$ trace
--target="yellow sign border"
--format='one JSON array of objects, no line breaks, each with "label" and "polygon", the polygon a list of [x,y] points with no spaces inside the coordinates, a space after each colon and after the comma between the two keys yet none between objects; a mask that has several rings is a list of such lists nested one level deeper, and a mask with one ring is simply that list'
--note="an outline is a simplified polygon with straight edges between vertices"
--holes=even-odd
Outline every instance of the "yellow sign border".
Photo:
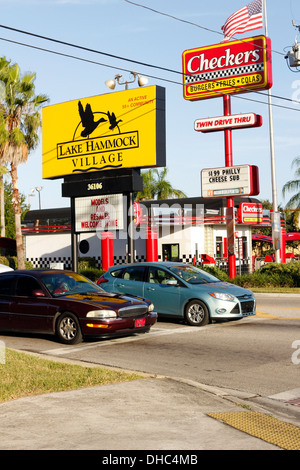
[{"label": "yellow sign border", "polygon": [[157,167],[166,165],[165,110],[165,88],[152,86],[139,89],[134,89],[83,98],[49,106],[43,108],[43,178],[48,179],[61,178],[65,176],[83,174],[115,169],[129,168]]}]

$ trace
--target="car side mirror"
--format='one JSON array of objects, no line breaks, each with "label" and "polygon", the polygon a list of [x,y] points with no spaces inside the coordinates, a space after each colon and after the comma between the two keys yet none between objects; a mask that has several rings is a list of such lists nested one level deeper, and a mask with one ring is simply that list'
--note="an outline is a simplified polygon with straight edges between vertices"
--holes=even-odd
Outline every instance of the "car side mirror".
[{"label": "car side mirror", "polygon": [[179,286],[179,285],[178,281],[174,279],[175,280],[170,279],[166,281],[167,286],[168,285]]},{"label": "car side mirror", "polygon": [[45,297],[45,293],[41,290],[34,290],[32,293],[33,296],[36,297]]}]

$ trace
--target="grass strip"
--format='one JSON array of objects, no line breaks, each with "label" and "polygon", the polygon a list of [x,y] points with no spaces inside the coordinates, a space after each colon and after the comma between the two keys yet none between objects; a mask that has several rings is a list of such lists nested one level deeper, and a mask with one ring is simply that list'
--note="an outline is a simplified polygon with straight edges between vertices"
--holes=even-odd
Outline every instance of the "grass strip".
[{"label": "grass strip", "polygon": [[5,363],[0,365],[0,403],[22,397],[54,392],[78,389],[79,388],[123,382],[143,378],[143,376],[135,373],[130,373],[98,367],[87,367],[79,365],[57,362],[8,349],[5,350]]},{"label": "grass strip", "polygon": [[253,291],[255,293],[277,293],[296,294],[300,294],[300,288],[277,287],[276,287],[249,287],[249,289]]}]

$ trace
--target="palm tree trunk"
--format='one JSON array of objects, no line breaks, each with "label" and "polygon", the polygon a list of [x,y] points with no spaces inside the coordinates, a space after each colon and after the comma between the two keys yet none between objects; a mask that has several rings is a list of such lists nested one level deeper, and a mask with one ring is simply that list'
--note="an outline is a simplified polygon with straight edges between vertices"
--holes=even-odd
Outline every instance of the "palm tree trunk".
[{"label": "palm tree trunk", "polygon": [[21,210],[20,197],[17,182],[18,182],[17,171],[17,166],[11,162],[11,169],[10,174],[11,172],[12,186],[13,192],[12,197],[12,201],[15,218],[15,235],[16,239],[17,259],[17,265],[18,269],[25,269],[25,259],[24,254],[23,239],[21,229]]},{"label": "palm tree trunk", "polygon": [[1,175],[0,178],[0,210],[1,214],[0,217],[1,233],[1,237],[5,237],[5,211],[4,192],[4,182],[3,175]]}]

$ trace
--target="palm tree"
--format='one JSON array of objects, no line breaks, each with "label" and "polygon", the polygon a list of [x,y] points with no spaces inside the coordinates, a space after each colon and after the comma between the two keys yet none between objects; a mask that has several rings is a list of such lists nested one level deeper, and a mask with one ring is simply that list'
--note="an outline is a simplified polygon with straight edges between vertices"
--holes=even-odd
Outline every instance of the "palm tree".
[{"label": "palm tree", "polygon": [[3,176],[7,173],[7,168],[3,166],[0,166],[0,235],[1,237],[5,237],[5,202],[4,193],[5,195],[4,188],[4,180]]},{"label": "palm tree", "polygon": [[283,195],[284,197],[287,192],[292,192],[296,191],[296,192],[289,200],[286,205],[287,208],[291,208],[300,209],[300,157],[296,157],[293,161],[292,166],[297,166],[297,168],[294,175],[295,179],[288,181],[283,187]]},{"label": "palm tree", "polygon": [[166,180],[166,177],[168,169],[165,167],[159,173],[159,169],[150,169],[142,173],[143,181],[143,191],[138,192],[136,198],[137,201],[142,200],[167,199],[170,198],[179,198],[186,197],[185,193],[177,189],[174,189],[169,181]]},{"label": "palm tree", "polygon": [[21,228],[21,211],[20,197],[18,186],[17,166],[21,163],[27,162],[29,152],[35,148],[39,141],[38,131],[41,125],[41,117],[38,110],[42,104],[49,99],[44,95],[35,95],[35,85],[34,87],[35,74],[31,73],[26,73],[21,78],[19,66],[8,61],[4,57],[0,59],[0,78],[2,85],[0,92],[0,164],[9,165],[9,169],[12,182],[13,195],[12,200],[15,219],[16,240],[18,269],[25,269],[25,263],[24,251]]}]

